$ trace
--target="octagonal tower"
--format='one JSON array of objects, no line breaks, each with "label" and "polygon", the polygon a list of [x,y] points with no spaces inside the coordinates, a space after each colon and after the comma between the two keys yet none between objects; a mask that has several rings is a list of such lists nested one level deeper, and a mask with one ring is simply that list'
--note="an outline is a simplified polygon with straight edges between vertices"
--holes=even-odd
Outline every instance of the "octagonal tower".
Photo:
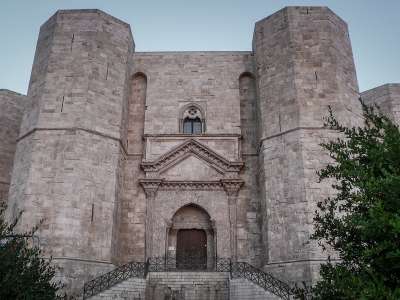
[{"label": "octagonal tower", "polygon": [[81,284],[84,279],[106,271],[112,267],[115,228],[114,224],[120,184],[118,175],[121,157],[124,150],[122,121],[126,106],[128,66],[127,62],[135,49],[129,25],[98,10],[66,10],[57,12],[41,27],[28,92],[28,107],[23,119],[17,147],[14,169],[9,196],[9,215],[14,216],[20,211],[24,211],[20,226],[25,229],[44,220],[37,233],[46,256],[53,256],[55,262],[60,266],[68,285]]},{"label": "octagonal tower", "polygon": [[312,230],[312,221],[317,202],[331,193],[330,184],[317,182],[316,170],[320,169],[328,160],[328,156],[318,144],[332,136],[332,132],[323,128],[323,118],[328,112],[328,104],[332,107],[338,117],[347,123],[359,121],[360,111],[358,86],[347,24],[326,7],[287,7],[256,23],[253,40],[260,112],[260,153],[262,204],[265,257],[264,268],[289,281],[312,281],[317,275],[318,265],[326,259],[326,254],[321,253],[316,244],[308,241]]}]

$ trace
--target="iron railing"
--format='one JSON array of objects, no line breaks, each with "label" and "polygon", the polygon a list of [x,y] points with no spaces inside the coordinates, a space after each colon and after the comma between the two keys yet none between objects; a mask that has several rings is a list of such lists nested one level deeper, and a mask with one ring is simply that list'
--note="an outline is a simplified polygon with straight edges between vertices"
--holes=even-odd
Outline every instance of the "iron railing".
[{"label": "iron railing", "polygon": [[168,272],[177,271],[181,272],[188,271],[200,271],[207,272],[205,271],[220,272],[230,272],[231,264],[230,259],[226,258],[217,258],[210,262],[198,257],[184,257],[179,259],[168,257],[154,257],[148,259],[147,263],[148,267],[148,272]]},{"label": "iron railing", "polygon": [[288,284],[257,268],[246,262],[237,262],[233,263],[232,262],[231,275],[232,278],[245,278],[266,290],[284,299],[290,299],[290,297],[293,293],[291,288]]},{"label": "iron railing", "polygon": [[130,262],[115,269],[98,277],[94,278],[93,280],[89,281],[84,284],[83,293],[83,299],[90,297],[99,293],[129,278],[134,277],[144,278],[147,274],[146,270],[147,264],[143,262]]},{"label": "iron railing", "polygon": [[177,260],[174,258],[158,257],[148,258],[147,262],[133,262],[123,265],[84,284],[83,295],[83,299],[93,296],[131,277],[145,278],[148,272],[195,271],[202,271],[225,272],[230,273],[231,278],[244,278],[283,299],[288,300],[293,294],[292,290],[288,284],[257,268],[246,262],[235,262],[228,258],[215,258],[212,264],[205,265],[204,260],[193,259]]}]

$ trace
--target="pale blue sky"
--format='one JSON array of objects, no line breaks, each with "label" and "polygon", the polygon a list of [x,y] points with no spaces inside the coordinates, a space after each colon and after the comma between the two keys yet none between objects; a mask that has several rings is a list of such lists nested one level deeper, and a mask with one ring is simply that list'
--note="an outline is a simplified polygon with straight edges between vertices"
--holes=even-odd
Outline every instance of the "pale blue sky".
[{"label": "pale blue sky", "polygon": [[285,6],[296,5],[319,5],[328,6],[349,24],[350,32],[360,88],[363,91],[387,83],[400,82],[400,0],[337,0],[327,1],[235,0],[120,0],[0,0],[0,88],[5,88],[26,94],[39,28],[57,9],[86,8],[99,8],[131,25],[136,45],[136,51],[242,50],[251,50],[251,41],[255,22],[271,14]]}]

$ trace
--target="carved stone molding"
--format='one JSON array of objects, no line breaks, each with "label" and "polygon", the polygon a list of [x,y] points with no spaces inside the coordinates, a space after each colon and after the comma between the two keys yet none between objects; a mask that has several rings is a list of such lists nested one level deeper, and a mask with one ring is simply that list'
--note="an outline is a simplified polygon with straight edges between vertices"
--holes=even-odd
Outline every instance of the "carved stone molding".
[{"label": "carved stone molding", "polygon": [[228,172],[239,172],[243,166],[243,162],[237,161],[229,161],[206,146],[197,141],[193,139],[189,139],[173,149],[167,153],[163,155],[156,160],[152,162],[142,162],[141,167],[146,172],[156,172],[160,173],[162,170],[166,169],[172,165],[179,161],[183,158],[187,157],[187,154],[193,154],[197,156],[207,162],[218,170],[223,173]]},{"label": "carved stone molding", "polygon": [[159,187],[162,182],[162,180],[160,179],[140,179],[139,182],[143,188],[146,194],[146,197],[150,198],[154,198]]},{"label": "carved stone molding", "polygon": [[244,183],[242,180],[238,179],[221,179],[221,183],[228,196],[233,197],[237,197],[240,189]]},{"label": "carved stone molding", "polygon": [[213,190],[223,190],[223,187],[220,181],[162,181],[160,188],[160,190]]},{"label": "carved stone molding", "polygon": [[237,196],[240,189],[243,184],[243,180],[237,179],[224,179],[213,181],[169,181],[162,179],[140,179],[139,181],[146,193],[146,196],[154,196],[157,190],[193,190],[216,191],[220,191],[225,190],[228,196]]}]

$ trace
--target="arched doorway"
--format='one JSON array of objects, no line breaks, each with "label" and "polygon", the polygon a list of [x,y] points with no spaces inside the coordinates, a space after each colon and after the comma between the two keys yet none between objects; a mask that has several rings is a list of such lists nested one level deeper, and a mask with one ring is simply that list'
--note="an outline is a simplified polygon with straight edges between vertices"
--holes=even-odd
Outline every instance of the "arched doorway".
[{"label": "arched doorway", "polygon": [[203,269],[212,268],[214,263],[215,251],[214,231],[210,217],[204,209],[194,204],[190,204],[180,208],[173,216],[168,235],[168,247],[167,252],[170,259],[176,260],[176,267],[179,269]]}]

